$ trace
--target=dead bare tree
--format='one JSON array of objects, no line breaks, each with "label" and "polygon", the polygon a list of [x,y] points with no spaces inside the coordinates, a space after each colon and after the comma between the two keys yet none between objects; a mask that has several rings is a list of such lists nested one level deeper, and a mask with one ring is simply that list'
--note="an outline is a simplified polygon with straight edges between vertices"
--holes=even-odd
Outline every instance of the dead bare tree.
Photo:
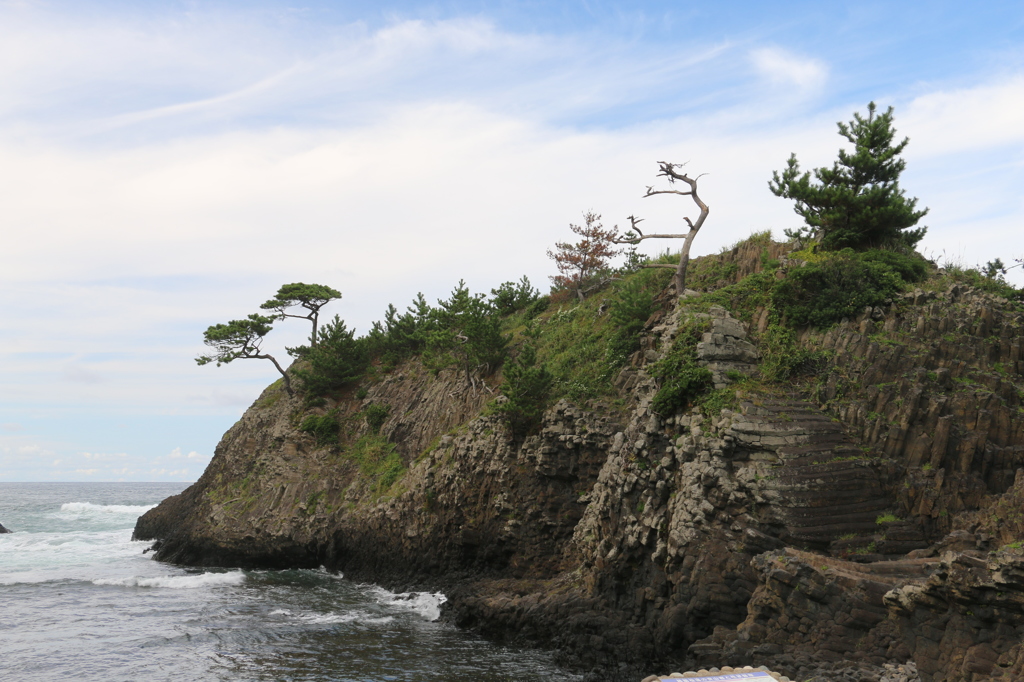
[{"label": "dead bare tree", "polygon": [[675,269],[673,280],[677,294],[681,295],[684,291],[691,244],[694,238],[708,216],[709,208],[697,195],[697,181],[702,175],[692,179],[686,174],[677,172],[675,168],[686,165],[660,161],[658,177],[667,177],[671,186],[678,180],[687,184],[690,190],[669,189],[665,190],[655,190],[652,186],[648,186],[644,198],[661,194],[674,194],[684,196],[690,196],[700,209],[700,214],[696,221],[684,216],[684,219],[690,230],[684,234],[643,234],[637,225],[643,220],[629,215],[631,231],[616,239],[615,243],[635,245],[646,239],[685,239],[681,252],[678,265],[664,264],[645,264],[641,267]]}]

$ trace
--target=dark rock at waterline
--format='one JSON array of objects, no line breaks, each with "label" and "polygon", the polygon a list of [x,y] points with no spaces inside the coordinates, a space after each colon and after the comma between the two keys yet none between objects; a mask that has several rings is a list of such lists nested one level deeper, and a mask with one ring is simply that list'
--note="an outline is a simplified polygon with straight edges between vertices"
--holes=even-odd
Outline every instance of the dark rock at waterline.
[{"label": "dark rock at waterline", "polygon": [[5,534],[14,532],[6,528],[1,524],[0,525],[0,534]]}]

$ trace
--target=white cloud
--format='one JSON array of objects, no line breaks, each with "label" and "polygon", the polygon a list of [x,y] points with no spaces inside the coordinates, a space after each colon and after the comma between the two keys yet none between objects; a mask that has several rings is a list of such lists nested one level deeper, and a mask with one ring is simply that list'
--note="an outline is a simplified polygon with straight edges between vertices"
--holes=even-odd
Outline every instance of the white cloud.
[{"label": "white cloud", "polygon": [[181,447],[175,447],[168,456],[169,459],[180,459],[185,458],[194,460],[201,459],[208,459],[209,456],[201,454],[195,451],[190,451],[187,455],[182,453]]},{"label": "white cloud", "polygon": [[822,86],[827,79],[829,70],[826,64],[820,60],[811,58],[800,57],[780,48],[774,47],[754,49],[750,53],[750,57],[756,69],[773,83],[795,86],[802,90],[816,89]]},{"label": "white cloud", "polygon": [[1023,150],[1019,147],[1024,140],[1024,76],[1014,75],[1002,80],[951,90],[941,90],[920,95],[912,99],[902,112],[898,112],[898,128],[913,131],[911,138],[915,156],[924,158],[961,152],[973,152],[1013,144],[1019,154]]},{"label": "white cloud", "polygon": [[[796,227],[791,205],[767,192],[767,178],[795,151],[806,168],[830,164],[842,142],[834,127],[864,102],[809,106],[833,84],[852,77],[841,65],[774,46],[755,49],[728,36],[717,43],[648,44],[615,36],[514,34],[482,19],[396,21],[376,31],[358,23],[299,33],[244,15],[169,12],[158,17],[61,17],[38,4],[16,9],[0,6],[0,223],[8,227],[0,254],[0,395],[12,421],[27,423],[26,406],[86,406],[123,413],[239,414],[278,374],[268,362],[239,362],[220,368],[195,366],[203,328],[250,313],[285,281],[319,281],[343,290],[345,298],[329,307],[363,334],[390,302],[401,308],[420,290],[431,300],[445,296],[460,276],[479,292],[525,273],[543,289],[553,268],[544,253],[590,207],[621,226],[627,214],[641,215],[651,229],[676,228],[691,205],[664,197],[640,199],[660,160],[691,161],[712,214],[694,245],[694,255],[712,252],[758,229]],[[1020,240],[1024,99],[1021,75],[1013,74],[977,85],[896,91],[897,129],[912,138],[905,188],[931,209],[926,247],[964,253],[968,263],[983,262]],[[0,462],[71,460],[84,449],[144,450],[115,444],[46,446],[20,460],[23,441],[0,441]],[[283,346],[301,343],[307,330],[295,321],[278,324],[267,347],[284,361]],[[155,457],[131,454],[132,476],[183,476],[184,470],[153,469]],[[203,461],[213,446],[181,439],[196,451],[174,450],[165,460]]]},{"label": "white cloud", "polygon": [[128,457],[128,453],[100,453],[80,452],[78,454],[88,460],[97,462],[104,461],[116,461]]}]

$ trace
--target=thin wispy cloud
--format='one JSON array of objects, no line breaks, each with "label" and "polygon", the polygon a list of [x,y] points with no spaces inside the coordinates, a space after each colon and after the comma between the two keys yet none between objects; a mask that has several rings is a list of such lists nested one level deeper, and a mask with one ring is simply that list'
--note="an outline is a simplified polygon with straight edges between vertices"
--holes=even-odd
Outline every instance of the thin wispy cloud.
[{"label": "thin wispy cloud", "polygon": [[756,69],[774,84],[791,86],[803,90],[817,89],[824,85],[828,76],[828,68],[821,60],[797,56],[777,47],[769,47],[756,49],[751,51],[751,59]]},{"label": "thin wispy cloud", "polygon": [[[330,309],[363,334],[390,302],[401,308],[420,290],[431,300],[445,296],[461,276],[480,292],[525,274],[542,289],[552,268],[544,253],[590,207],[620,226],[630,213],[667,228],[678,227],[688,207],[669,200],[641,199],[659,160],[690,161],[713,213],[694,246],[694,254],[713,252],[757,229],[796,227],[791,205],[767,192],[767,179],[795,151],[805,168],[830,164],[842,142],[834,126],[871,101],[895,106],[897,134],[910,136],[905,189],[929,208],[927,248],[959,252],[972,265],[1019,244],[1024,148],[1024,73],[1013,69],[950,72],[949,79],[888,72],[884,92],[874,82],[879,60],[900,66],[899,37],[872,43],[890,51],[866,56],[837,48],[893,22],[845,24],[839,15],[812,26],[797,12],[767,22],[754,3],[745,22],[712,10],[673,15],[669,4],[624,28],[607,17],[571,30],[558,22],[516,21],[477,9],[426,17],[355,9],[328,20],[317,3],[300,13],[205,8],[76,12],[71,5],[0,3],[0,220],[8,229],[0,256],[0,418],[25,428],[0,435],[0,479],[61,476],[125,477],[198,476],[220,433],[277,377],[270,363],[252,361],[219,368],[195,366],[205,327],[253,312],[285,281],[321,281],[345,293]],[[267,339],[268,349],[286,361],[285,346],[302,343],[306,329],[281,322]],[[950,46],[915,45],[915,53],[945,60]],[[124,461],[98,464],[79,453],[126,453]],[[158,443],[153,426],[184,416]],[[980,55],[988,46],[978,37],[957,47]]]}]

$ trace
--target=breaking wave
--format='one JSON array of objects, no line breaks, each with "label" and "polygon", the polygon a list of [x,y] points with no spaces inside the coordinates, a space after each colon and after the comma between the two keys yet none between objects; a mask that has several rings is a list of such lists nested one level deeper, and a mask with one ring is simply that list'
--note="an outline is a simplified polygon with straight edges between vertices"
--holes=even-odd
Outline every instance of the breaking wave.
[{"label": "breaking wave", "polygon": [[170,576],[164,576],[147,578],[141,577],[133,577],[113,579],[97,579],[92,581],[94,585],[179,589],[194,589],[208,587],[219,587],[241,585],[245,580],[245,575],[241,570],[223,573],[204,573],[196,575]]}]

